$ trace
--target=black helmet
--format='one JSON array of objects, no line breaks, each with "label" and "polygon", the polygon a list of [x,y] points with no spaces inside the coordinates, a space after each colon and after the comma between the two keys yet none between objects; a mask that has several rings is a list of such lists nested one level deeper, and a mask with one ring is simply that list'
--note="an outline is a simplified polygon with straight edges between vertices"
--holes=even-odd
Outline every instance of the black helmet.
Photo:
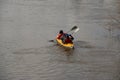
[{"label": "black helmet", "polygon": [[62,34],[63,32],[63,30],[60,30],[59,33]]}]

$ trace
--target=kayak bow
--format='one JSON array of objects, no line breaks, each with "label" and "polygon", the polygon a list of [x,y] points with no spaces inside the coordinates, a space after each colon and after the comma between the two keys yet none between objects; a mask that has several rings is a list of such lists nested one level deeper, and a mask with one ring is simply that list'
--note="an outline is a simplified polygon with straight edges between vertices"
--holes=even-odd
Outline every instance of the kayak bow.
[{"label": "kayak bow", "polygon": [[56,39],[57,43],[63,46],[63,47],[70,48],[74,48],[74,44],[72,43],[68,43],[64,44],[61,39]]}]

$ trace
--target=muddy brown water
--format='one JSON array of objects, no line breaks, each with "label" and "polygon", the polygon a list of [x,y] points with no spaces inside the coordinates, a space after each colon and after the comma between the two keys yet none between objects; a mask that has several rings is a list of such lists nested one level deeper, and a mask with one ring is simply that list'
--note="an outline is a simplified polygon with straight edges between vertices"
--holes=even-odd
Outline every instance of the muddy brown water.
[{"label": "muddy brown water", "polygon": [[[120,80],[120,25],[119,27],[120,21],[120,0],[0,0],[0,80]],[[56,43],[48,42],[50,40],[55,38],[57,33],[62,29],[66,32],[76,24],[80,29],[77,33],[73,34],[74,38],[75,50],[65,49],[60,46],[56,45]]]}]

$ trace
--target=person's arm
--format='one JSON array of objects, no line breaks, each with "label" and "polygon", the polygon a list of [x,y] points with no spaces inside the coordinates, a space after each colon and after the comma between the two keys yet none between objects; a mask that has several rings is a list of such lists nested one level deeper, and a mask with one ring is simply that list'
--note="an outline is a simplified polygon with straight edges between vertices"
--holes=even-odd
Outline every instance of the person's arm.
[{"label": "person's arm", "polygon": [[74,40],[74,38],[71,34],[69,35],[72,40]]}]

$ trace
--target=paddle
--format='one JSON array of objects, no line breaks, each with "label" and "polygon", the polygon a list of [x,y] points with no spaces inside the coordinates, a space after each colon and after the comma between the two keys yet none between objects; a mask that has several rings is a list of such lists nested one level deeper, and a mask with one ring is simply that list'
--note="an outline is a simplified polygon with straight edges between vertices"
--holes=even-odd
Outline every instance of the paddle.
[{"label": "paddle", "polygon": [[67,33],[71,31],[75,31],[74,30],[76,31],[78,28],[79,27],[75,26],[71,28],[70,31],[67,32]]},{"label": "paddle", "polygon": [[[76,26],[74,26],[66,33],[72,32],[70,31],[75,31],[71,34],[78,32],[79,30],[80,29]],[[55,42],[55,40],[49,40],[49,42]]]},{"label": "paddle", "polygon": [[76,26],[73,27],[73,29],[72,27],[70,31],[75,31],[71,34],[78,32],[79,30],[80,29]]}]

